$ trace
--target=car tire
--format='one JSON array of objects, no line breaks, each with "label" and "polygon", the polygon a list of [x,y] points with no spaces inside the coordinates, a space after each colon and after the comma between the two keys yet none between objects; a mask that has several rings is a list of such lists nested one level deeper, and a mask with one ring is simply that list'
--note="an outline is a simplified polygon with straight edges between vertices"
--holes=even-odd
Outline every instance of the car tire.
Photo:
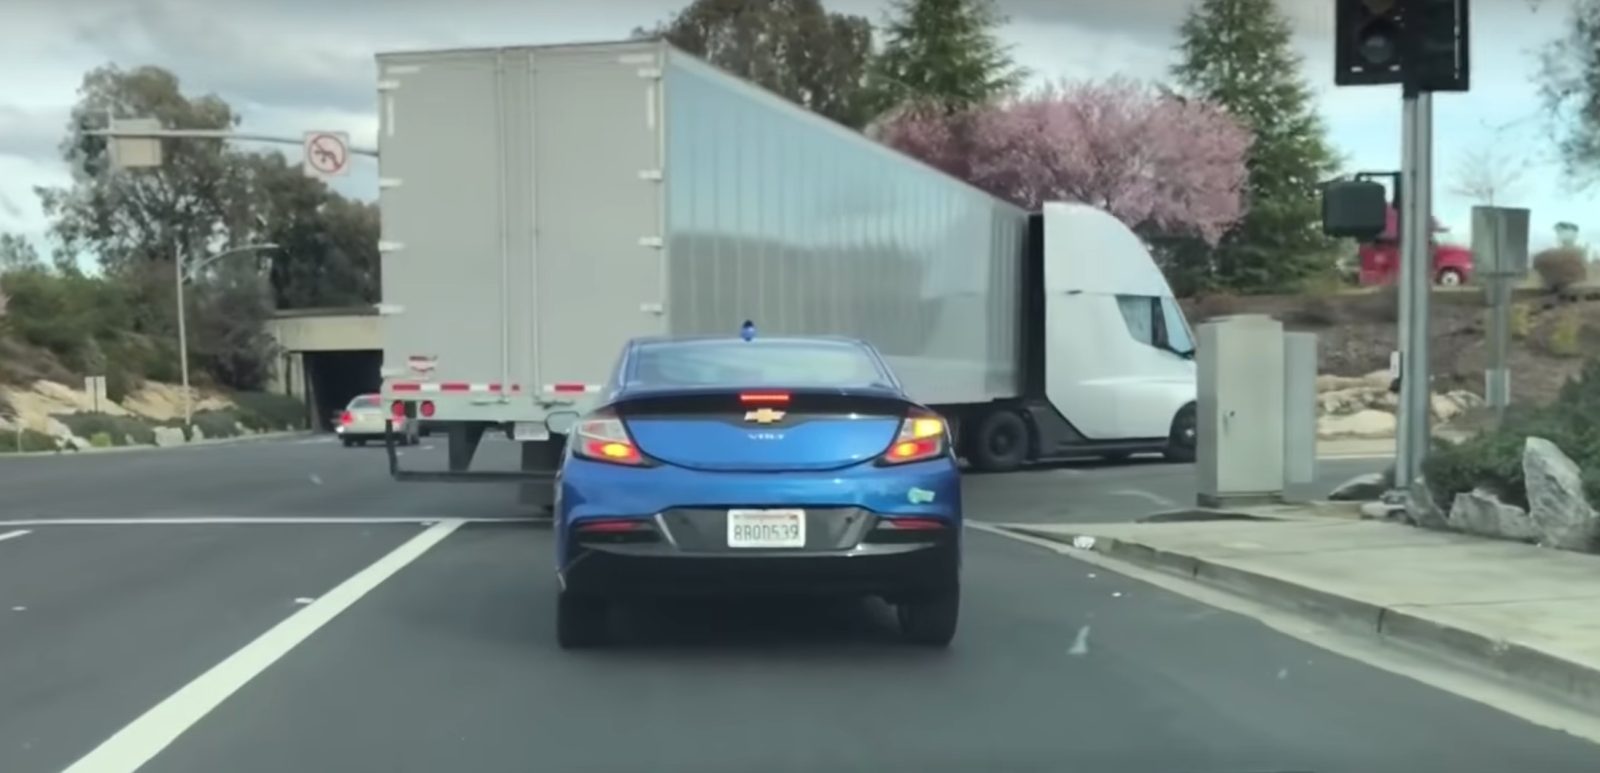
[{"label": "car tire", "polygon": [[349,448],[355,446],[355,440],[348,438],[341,438],[341,441],[344,447]]},{"label": "car tire", "polygon": [[1181,407],[1172,421],[1168,442],[1163,454],[1167,460],[1175,462],[1194,462],[1197,455],[1197,409],[1194,402]]},{"label": "car tire", "polygon": [[1437,285],[1454,287],[1465,284],[1465,278],[1463,274],[1460,270],[1452,268],[1445,268],[1438,272],[1436,279]]},{"label": "car tire", "polygon": [[366,439],[359,439],[355,441],[356,445],[362,447],[366,447],[367,443]]},{"label": "car tire", "polygon": [[556,629],[557,644],[563,649],[573,649],[597,646],[605,642],[608,632],[608,609],[604,599],[559,591],[557,598]]},{"label": "car tire", "polygon": [[958,588],[902,601],[895,607],[902,635],[908,642],[916,645],[941,648],[949,646],[958,627],[960,594]]},{"label": "car tire", "polygon": [[1007,409],[998,409],[983,415],[970,439],[971,461],[980,470],[994,472],[1012,471],[1020,467],[1027,459],[1029,436],[1027,424],[1019,414]]}]

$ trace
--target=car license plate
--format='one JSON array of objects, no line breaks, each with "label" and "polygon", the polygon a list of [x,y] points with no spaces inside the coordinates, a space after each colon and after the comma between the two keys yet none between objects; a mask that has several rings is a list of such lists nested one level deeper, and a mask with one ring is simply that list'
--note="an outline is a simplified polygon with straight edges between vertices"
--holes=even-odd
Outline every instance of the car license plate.
[{"label": "car license plate", "polygon": [[732,548],[800,548],[805,546],[805,511],[797,509],[755,510],[735,510],[728,511],[727,528],[728,546]]},{"label": "car license plate", "polygon": [[549,428],[542,422],[514,422],[513,427],[513,439],[519,441],[539,441],[548,440],[550,436]]}]

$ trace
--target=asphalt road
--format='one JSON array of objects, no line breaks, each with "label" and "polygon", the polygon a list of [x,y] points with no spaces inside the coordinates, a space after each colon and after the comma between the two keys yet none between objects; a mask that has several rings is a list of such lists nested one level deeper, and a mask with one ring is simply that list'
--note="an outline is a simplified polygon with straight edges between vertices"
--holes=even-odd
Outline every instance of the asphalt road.
[{"label": "asphalt road", "polygon": [[[56,525],[0,523],[0,771],[57,771],[88,754],[102,769],[191,773],[275,771],[1064,771],[1237,773],[1263,771],[1592,771],[1600,769],[1600,747],[1291,638],[1258,622],[1033,546],[974,531],[968,542],[962,631],[949,652],[922,652],[896,643],[887,609],[871,603],[699,604],[622,611],[623,647],[567,653],[553,646],[549,533],[527,523],[382,523],[381,518],[505,519],[524,515],[501,485],[392,484],[383,475],[381,450],[342,449],[325,442],[277,441],[172,451],[0,460],[0,519],[40,518]],[[970,479],[968,509],[985,520],[1128,518],[1167,507],[1129,490],[1177,500],[1193,495],[1192,471],[1176,466],[1080,467]],[[295,523],[227,523],[226,518],[297,518]],[[141,523],[81,524],[87,518],[144,519]],[[495,445],[491,457],[510,463],[509,447]],[[202,518],[176,526],[151,519]]]}]

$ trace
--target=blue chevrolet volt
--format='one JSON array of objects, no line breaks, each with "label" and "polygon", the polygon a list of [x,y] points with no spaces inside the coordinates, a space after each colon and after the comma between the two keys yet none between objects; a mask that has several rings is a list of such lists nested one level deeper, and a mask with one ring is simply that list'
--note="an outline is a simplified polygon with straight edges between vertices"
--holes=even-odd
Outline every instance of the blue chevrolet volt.
[{"label": "blue chevrolet volt", "polygon": [[940,648],[950,644],[958,619],[962,534],[960,479],[948,427],[936,413],[910,399],[875,348],[857,339],[812,337],[756,338],[747,324],[742,336],[722,338],[652,338],[631,340],[619,357],[599,408],[576,420],[556,486],[555,522],[559,586],[556,621],[557,642],[565,649],[600,644],[608,639],[608,610],[615,601],[678,595],[821,594],[877,596],[896,606],[900,629],[907,641]]}]

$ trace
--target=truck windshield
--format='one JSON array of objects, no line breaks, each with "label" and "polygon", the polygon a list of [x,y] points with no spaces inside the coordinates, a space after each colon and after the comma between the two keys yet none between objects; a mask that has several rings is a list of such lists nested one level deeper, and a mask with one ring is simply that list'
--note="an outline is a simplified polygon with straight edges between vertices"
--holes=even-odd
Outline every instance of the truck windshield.
[{"label": "truck windshield", "polygon": [[829,341],[690,341],[651,343],[637,349],[628,377],[629,384],[653,386],[804,386],[879,387],[892,385],[892,378],[866,350],[850,343]]}]

